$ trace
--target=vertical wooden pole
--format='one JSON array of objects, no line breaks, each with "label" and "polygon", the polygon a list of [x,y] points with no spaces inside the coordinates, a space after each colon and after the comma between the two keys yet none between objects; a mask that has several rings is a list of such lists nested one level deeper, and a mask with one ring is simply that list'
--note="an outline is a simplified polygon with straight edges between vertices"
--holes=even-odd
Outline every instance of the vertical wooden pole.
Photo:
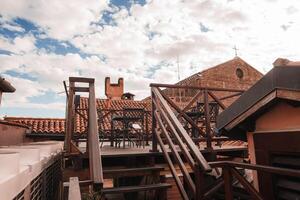
[{"label": "vertical wooden pole", "polygon": [[223,176],[224,180],[225,194],[225,200],[233,200],[232,182],[232,178],[231,173],[229,168],[225,166],[224,168],[223,166]]},{"label": "vertical wooden pole", "polygon": [[95,187],[102,187],[103,181],[102,163],[99,142],[99,137],[97,119],[96,101],[95,94],[95,89],[94,82],[90,82],[89,85],[89,113],[88,111],[89,116],[88,121],[89,119],[88,126],[88,138],[89,154],[89,158],[90,174],[93,181]]},{"label": "vertical wooden pole", "polygon": [[74,91],[75,83],[71,81],[69,83],[69,92],[67,104],[66,124],[65,127],[66,132],[65,139],[65,149],[67,153],[70,153],[71,149],[71,141],[73,132],[74,122],[73,117],[74,119]]},{"label": "vertical wooden pole", "polygon": [[156,108],[154,102],[155,101],[156,101],[155,95],[154,94],[152,90],[152,89],[151,87],[151,91],[152,107],[152,111],[151,109],[152,115],[152,152],[156,152],[158,151],[157,144],[157,140],[155,132],[156,131],[157,123],[155,117],[155,113],[154,115]]},{"label": "vertical wooden pole", "polygon": [[207,149],[210,150],[212,149],[211,138],[211,133],[210,118],[209,107],[208,96],[208,92],[206,88],[204,91],[204,105],[205,119],[205,123],[206,137],[207,145]]},{"label": "vertical wooden pole", "polygon": [[204,178],[204,174],[199,165],[200,164],[195,164],[194,170],[195,182],[196,189],[195,200],[201,200],[203,196],[204,190],[204,188],[203,188],[205,184]]}]

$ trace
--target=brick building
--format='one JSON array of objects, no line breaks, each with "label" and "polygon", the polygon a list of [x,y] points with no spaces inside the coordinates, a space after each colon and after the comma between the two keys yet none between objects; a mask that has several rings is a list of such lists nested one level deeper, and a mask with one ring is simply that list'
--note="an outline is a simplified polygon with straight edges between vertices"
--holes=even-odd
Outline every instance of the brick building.
[{"label": "brick building", "polygon": [[[193,86],[208,87],[230,89],[239,89],[246,90],[250,88],[254,84],[263,76],[260,72],[239,57],[236,57],[232,59],[223,63],[207,69],[197,73],[175,84],[178,85],[188,85]],[[165,89],[165,93],[173,99],[178,104],[183,105],[191,99],[197,92],[196,90],[186,89]],[[227,107],[238,97],[229,99],[225,102],[224,102]],[[221,96],[225,96],[227,92],[220,92],[216,95]]]}]

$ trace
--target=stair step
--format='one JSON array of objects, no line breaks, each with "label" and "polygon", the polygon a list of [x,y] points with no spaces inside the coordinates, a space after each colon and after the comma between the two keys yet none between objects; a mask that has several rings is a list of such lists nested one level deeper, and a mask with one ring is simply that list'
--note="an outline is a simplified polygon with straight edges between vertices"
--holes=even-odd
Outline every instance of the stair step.
[{"label": "stair step", "polygon": [[104,188],[101,190],[102,194],[108,194],[125,193],[135,192],[144,191],[155,190],[162,189],[166,189],[171,188],[171,184],[165,183],[160,183],[156,184],[147,185],[131,186],[126,186],[110,188]]},{"label": "stair step", "polygon": [[111,178],[124,177],[137,176],[141,176],[150,175],[154,172],[164,171],[164,167],[156,166],[153,167],[146,167],[130,168],[112,169],[104,169],[103,172],[104,178]]}]

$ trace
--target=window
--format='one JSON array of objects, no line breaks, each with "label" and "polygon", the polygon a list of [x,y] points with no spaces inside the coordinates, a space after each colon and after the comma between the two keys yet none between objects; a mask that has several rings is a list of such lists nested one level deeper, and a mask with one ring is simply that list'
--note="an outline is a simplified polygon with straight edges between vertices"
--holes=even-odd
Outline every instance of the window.
[{"label": "window", "polygon": [[243,71],[241,70],[243,69],[237,68],[236,71],[236,76],[240,79],[242,79],[244,75]]}]

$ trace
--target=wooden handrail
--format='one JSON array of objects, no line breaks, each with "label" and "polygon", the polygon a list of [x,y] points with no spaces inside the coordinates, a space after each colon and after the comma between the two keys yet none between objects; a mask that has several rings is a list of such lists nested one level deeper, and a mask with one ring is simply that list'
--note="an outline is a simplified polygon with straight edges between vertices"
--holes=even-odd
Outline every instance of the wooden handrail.
[{"label": "wooden handrail", "polygon": [[152,88],[153,92],[160,103],[161,103],[162,107],[168,116],[170,120],[173,124],[178,130],[178,132],[189,148],[192,154],[193,154],[196,161],[199,165],[204,171],[211,171],[211,168],[201,153],[197,146],[196,146],[191,138],[176,117],[169,106],[166,101],[162,96],[160,92],[159,92],[157,88]]},{"label": "wooden handrail", "polygon": [[190,89],[205,90],[205,89],[209,91],[219,91],[236,92],[243,92],[246,90],[234,89],[217,88],[209,87],[203,87],[187,85],[182,85],[166,84],[156,83],[152,83],[151,82],[150,87],[155,88],[161,87],[168,88],[175,88]]},{"label": "wooden handrail", "polygon": [[241,168],[254,170],[259,171],[266,172],[279,175],[283,175],[295,177],[300,178],[300,172],[299,170],[289,169],[277,167],[263,165],[255,164],[251,164],[238,162],[230,161],[219,161],[215,162],[208,162],[211,167],[213,168],[229,166],[230,167],[237,167]]}]

